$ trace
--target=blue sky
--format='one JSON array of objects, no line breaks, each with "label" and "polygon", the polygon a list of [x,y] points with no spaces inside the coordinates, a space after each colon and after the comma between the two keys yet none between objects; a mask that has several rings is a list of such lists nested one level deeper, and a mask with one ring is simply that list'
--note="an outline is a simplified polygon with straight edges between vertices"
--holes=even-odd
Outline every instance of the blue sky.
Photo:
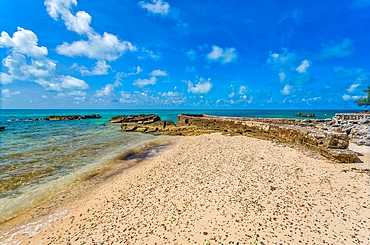
[{"label": "blue sky", "polygon": [[0,2],[0,56],[2,67],[0,75],[1,89],[1,108],[218,108],[259,109],[360,109],[353,101],[366,94],[362,91],[369,85],[370,69],[370,0],[287,1],[261,0],[244,1],[208,0],[203,1],[139,0],[109,0],[105,1],[85,0],[16,0]]}]

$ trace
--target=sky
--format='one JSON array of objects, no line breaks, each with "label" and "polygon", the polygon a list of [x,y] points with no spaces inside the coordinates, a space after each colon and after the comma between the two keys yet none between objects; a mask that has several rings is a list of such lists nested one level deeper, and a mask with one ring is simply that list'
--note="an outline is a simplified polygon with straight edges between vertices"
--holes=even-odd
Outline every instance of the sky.
[{"label": "sky", "polygon": [[363,91],[370,83],[370,0],[329,0],[325,1],[261,0],[240,1],[228,0],[177,1],[173,0],[37,0],[0,1],[0,57],[2,68],[0,72],[1,94],[1,108],[71,108],[172,109],[176,108],[199,109],[362,109],[355,104],[355,100],[366,95]]}]

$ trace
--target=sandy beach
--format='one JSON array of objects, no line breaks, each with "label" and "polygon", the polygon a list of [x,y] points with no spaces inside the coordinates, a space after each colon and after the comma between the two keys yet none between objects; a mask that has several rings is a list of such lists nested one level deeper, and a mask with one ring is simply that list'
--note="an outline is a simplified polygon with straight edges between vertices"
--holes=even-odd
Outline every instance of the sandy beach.
[{"label": "sandy beach", "polygon": [[359,156],[359,162],[352,164],[341,164],[335,163],[313,153],[281,144],[240,136],[229,136],[218,134],[175,138],[175,142],[160,154],[147,159],[133,159],[127,161],[143,161],[128,170],[110,177],[97,188],[46,212],[47,215],[55,214],[48,228],[35,235],[25,233],[16,235],[24,239],[23,244],[370,244],[370,197],[369,178],[370,158],[366,151]]}]

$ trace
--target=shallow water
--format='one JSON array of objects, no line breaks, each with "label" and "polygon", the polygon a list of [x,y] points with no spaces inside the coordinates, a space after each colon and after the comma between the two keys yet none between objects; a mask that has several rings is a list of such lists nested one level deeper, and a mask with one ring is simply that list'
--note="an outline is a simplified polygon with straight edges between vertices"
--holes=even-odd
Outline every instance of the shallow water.
[{"label": "shallow water", "polygon": [[[151,142],[160,140],[162,136],[155,136],[146,134],[121,132],[119,125],[114,125],[107,123],[112,116],[148,113],[156,113],[163,119],[176,121],[177,113],[201,113],[219,116],[250,117],[295,118],[296,113],[315,113],[317,118],[324,118],[331,117],[337,112],[345,112],[341,111],[263,110],[9,110],[1,109],[0,126],[5,126],[7,130],[0,132],[0,223],[5,220],[55,194],[67,188],[77,181],[81,181],[103,170],[121,155],[143,147]],[[85,115],[98,114],[103,117],[99,119],[89,119],[77,121],[47,121],[43,120],[46,116],[55,115],[78,115]]]}]

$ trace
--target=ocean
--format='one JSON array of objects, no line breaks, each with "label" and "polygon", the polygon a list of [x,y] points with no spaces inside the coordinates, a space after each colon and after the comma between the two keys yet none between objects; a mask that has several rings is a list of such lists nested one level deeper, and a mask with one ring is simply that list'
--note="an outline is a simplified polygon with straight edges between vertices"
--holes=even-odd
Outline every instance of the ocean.
[{"label": "ocean", "polygon": [[[169,136],[161,136],[132,132],[122,132],[119,125],[108,124],[109,119],[118,115],[128,115],[148,113],[158,114],[163,120],[172,120],[176,122],[177,115],[181,113],[205,114],[219,116],[266,118],[297,118],[296,113],[314,113],[317,118],[330,118],[336,113],[354,112],[341,110],[313,110],[309,111],[301,110],[108,110],[96,109],[83,110],[11,109],[1,109],[0,126],[5,126],[5,130],[0,132],[0,224],[60,192],[79,182],[84,181],[95,174],[106,170],[114,164],[115,160],[133,151],[147,147],[160,144],[169,139]],[[49,121],[43,120],[46,116],[57,115],[90,115],[99,114],[103,118],[74,121]]]}]

